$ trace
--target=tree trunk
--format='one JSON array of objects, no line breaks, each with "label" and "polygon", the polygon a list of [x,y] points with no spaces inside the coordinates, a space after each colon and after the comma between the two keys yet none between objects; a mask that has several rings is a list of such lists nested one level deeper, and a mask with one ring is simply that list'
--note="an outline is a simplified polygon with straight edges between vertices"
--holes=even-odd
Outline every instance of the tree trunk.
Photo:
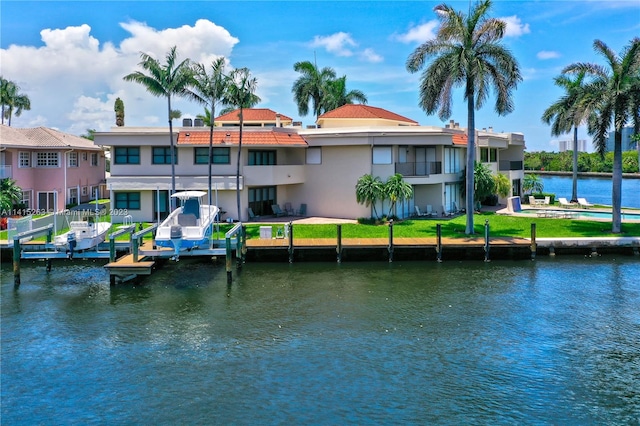
[{"label": "tree trunk", "polygon": [[241,105],[240,110],[240,119],[239,140],[237,162],[236,183],[237,203],[238,221],[241,217],[241,206],[240,187],[239,182],[241,158],[242,139],[243,125],[243,109]]},{"label": "tree trunk", "polygon": [[171,169],[171,187],[170,200],[171,212],[176,208],[176,202],[175,197],[171,197],[175,192],[175,161],[174,144],[172,128],[171,107],[171,97],[172,96],[168,95],[168,119],[169,125],[170,147]]},{"label": "tree trunk", "polygon": [[616,129],[614,136],[614,154],[613,163],[612,186],[612,233],[621,233],[621,195],[622,173],[622,134],[621,130]]},{"label": "tree trunk", "polygon": [[473,93],[467,95],[468,111],[468,120],[467,133],[468,139],[466,165],[466,227],[465,234],[469,235],[474,234],[474,212],[475,208],[474,203],[474,177],[475,155],[475,129],[474,98]]},{"label": "tree trunk", "polygon": [[577,126],[574,126],[573,151],[573,159],[572,157],[573,162],[572,167],[573,171],[572,186],[572,195],[571,202],[578,202],[577,188],[578,154],[578,143],[577,134],[578,130]]}]

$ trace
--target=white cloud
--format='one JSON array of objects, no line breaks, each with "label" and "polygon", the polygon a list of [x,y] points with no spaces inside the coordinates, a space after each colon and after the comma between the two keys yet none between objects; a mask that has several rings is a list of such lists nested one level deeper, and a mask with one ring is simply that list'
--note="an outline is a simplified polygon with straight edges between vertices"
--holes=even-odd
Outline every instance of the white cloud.
[{"label": "white cloud", "polygon": [[403,34],[395,35],[393,38],[401,42],[406,43],[423,43],[436,37],[436,35],[438,24],[438,20],[433,20],[426,23],[416,26],[411,27],[407,32]]},{"label": "white cloud", "polygon": [[521,19],[516,15],[511,16],[498,18],[506,23],[505,37],[517,37],[526,34],[530,33],[529,24],[522,24]]},{"label": "white cloud", "polygon": [[326,49],[330,53],[336,54],[338,56],[351,56],[354,54],[350,47],[356,47],[357,43],[352,38],[350,34],[342,32],[340,32],[327,36],[315,36],[313,42],[310,43],[311,47],[321,47]]},{"label": "white cloud", "polygon": [[[112,105],[118,95],[125,103],[125,122],[129,127],[166,122],[166,100],[152,97],[140,84],[122,81],[123,76],[139,69],[140,51],[149,54],[162,62],[171,46],[178,45],[178,60],[189,59],[207,64],[219,56],[229,57],[238,40],[225,29],[207,20],[200,19],[192,26],[186,25],[176,28],[157,30],[142,23],[133,21],[120,24],[130,35],[117,46],[110,43],[102,43],[91,35],[91,27],[85,24],[58,29],[45,29],[40,32],[43,46],[37,47],[12,44],[7,49],[0,49],[1,72],[4,77],[17,83],[30,99],[32,109],[13,119],[13,125],[23,127],[41,125],[53,127],[75,134],[84,133],[88,127],[104,131],[116,124]],[[200,107],[182,100],[176,100],[173,107],[186,113],[193,111],[200,112]]]},{"label": "white cloud", "polygon": [[366,48],[359,54],[362,60],[367,61],[365,62],[377,63],[382,62],[384,59],[381,55],[377,54],[374,50],[370,48]]},{"label": "white cloud", "polygon": [[536,54],[537,58],[543,60],[559,58],[561,56],[559,52],[553,51],[541,51]]}]

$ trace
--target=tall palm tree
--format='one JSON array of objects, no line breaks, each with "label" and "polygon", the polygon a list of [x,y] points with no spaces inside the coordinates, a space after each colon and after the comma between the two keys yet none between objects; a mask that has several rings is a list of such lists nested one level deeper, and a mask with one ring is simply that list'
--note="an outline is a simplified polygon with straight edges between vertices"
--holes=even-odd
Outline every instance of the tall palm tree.
[{"label": "tall palm tree", "polygon": [[573,150],[572,165],[573,173],[571,202],[578,202],[577,182],[578,160],[578,127],[589,119],[589,116],[593,114],[592,108],[592,104],[586,102],[584,87],[586,75],[584,71],[576,74],[574,79],[567,75],[560,75],[554,79],[555,84],[565,90],[563,96],[551,105],[543,112],[542,121],[552,125],[551,130],[552,135],[557,136],[570,132],[573,128]]},{"label": "tall palm tree", "polygon": [[[163,65],[156,59],[145,53],[141,53],[141,59],[139,65],[147,74],[141,71],[136,71],[123,77],[124,81],[131,81],[136,82],[144,86],[151,95],[158,97],[166,97],[167,101],[167,114],[169,125],[170,150],[171,162],[171,192],[175,193],[175,149],[172,125],[172,119],[175,114],[171,107],[171,100],[172,96],[186,96],[192,93],[189,89],[193,82],[193,73],[190,66],[190,60],[186,59],[178,64],[177,59],[176,46],[173,46],[166,56],[166,61]],[[171,205],[172,211],[175,207],[175,200],[172,196],[171,201]]]},{"label": "tall palm tree", "polygon": [[491,4],[491,0],[482,0],[471,9],[468,16],[445,4],[438,5],[434,9],[441,23],[436,38],[420,45],[408,58],[406,64],[408,71],[414,73],[423,68],[427,59],[433,59],[421,75],[420,94],[420,106],[429,114],[437,113],[442,120],[448,119],[451,115],[452,90],[456,87],[464,86],[464,98],[467,102],[468,125],[467,126],[468,140],[466,166],[466,234],[474,234],[473,220],[474,202],[473,186],[474,182],[475,144],[475,110],[483,106],[493,87],[496,97],[495,110],[501,116],[513,111],[514,107],[511,96],[512,91],[522,79],[517,61],[508,50],[498,43],[505,33],[506,23],[498,19],[487,17]]},{"label": "tall palm tree", "polygon": [[2,108],[2,124],[4,124],[4,120],[8,118],[8,126],[11,126],[11,120],[13,115],[19,117],[24,110],[31,110],[30,100],[28,96],[19,92],[21,88],[13,82],[0,77],[0,93]]},{"label": "tall palm tree", "polygon": [[327,88],[325,97],[322,101],[324,112],[333,110],[344,105],[351,104],[358,102],[364,104],[368,101],[366,96],[361,90],[353,90],[347,91],[346,86],[346,76],[327,82]]},{"label": "tall palm tree", "polygon": [[335,71],[329,67],[325,67],[319,70],[316,65],[308,61],[303,61],[294,63],[294,70],[302,74],[293,84],[292,91],[300,116],[306,116],[309,112],[309,104],[311,101],[313,113],[317,119],[324,110],[323,101],[326,95],[328,82],[333,81],[336,77]]},{"label": "tall palm tree", "polygon": [[240,123],[239,132],[239,141],[237,159],[236,186],[237,198],[237,208],[238,218],[241,218],[240,187],[239,183],[243,129],[243,109],[249,107],[256,99],[260,100],[255,93],[257,86],[257,79],[251,76],[249,68],[240,68],[232,71],[229,76],[229,83],[227,92],[223,100],[224,103],[239,108],[239,119]]},{"label": "tall palm tree", "polygon": [[213,204],[211,191],[212,185],[212,168],[213,146],[213,130],[215,123],[215,111],[216,105],[222,101],[227,91],[229,84],[229,78],[224,74],[225,62],[225,57],[220,57],[212,62],[208,72],[206,67],[201,64],[195,64],[193,68],[194,74],[194,83],[193,87],[194,99],[202,104],[209,106],[209,109],[205,107],[205,111],[209,113],[209,120],[208,124],[210,128],[209,137],[209,168],[208,173],[209,205]]},{"label": "tall palm tree", "polygon": [[592,79],[586,84],[586,102],[592,102],[595,106],[595,117],[589,121],[589,133],[594,136],[594,143],[599,153],[604,154],[606,147],[606,139],[612,123],[614,128],[614,150],[612,184],[612,233],[621,233],[621,197],[622,175],[622,129],[629,120],[638,120],[638,113],[631,110],[640,104],[638,98],[638,87],[640,75],[640,37],[633,38],[629,45],[618,55],[603,42],[599,40],[594,40],[594,50],[605,58],[608,67],[592,63],[574,63],[565,68],[561,73],[574,74],[583,72]]}]

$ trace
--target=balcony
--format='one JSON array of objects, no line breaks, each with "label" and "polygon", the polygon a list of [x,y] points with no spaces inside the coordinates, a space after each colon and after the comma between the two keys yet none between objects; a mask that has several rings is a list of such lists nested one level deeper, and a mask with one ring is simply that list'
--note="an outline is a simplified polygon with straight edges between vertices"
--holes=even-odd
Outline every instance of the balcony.
[{"label": "balcony", "polygon": [[0,179],[11,178],[12,178],[12,166],[10,165],[1,165],[0,168]]},{"label": "balcony", "polygon": [[501,160],[499,163],[499,170],[501,171],[522,170],[523,170],[523,161],[515,161]]},{"label": "balcony", "polygon": [[442,174],[442,162],[407,162],[405,163],[395,163],[395,173],[399,173],[405,176],[423,176],[438,175]]}]

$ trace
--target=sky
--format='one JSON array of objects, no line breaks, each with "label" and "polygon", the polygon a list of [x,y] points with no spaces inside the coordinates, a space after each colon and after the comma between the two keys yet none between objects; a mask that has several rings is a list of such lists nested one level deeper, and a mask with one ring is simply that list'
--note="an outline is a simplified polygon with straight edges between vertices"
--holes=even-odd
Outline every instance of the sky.
[{"label": "sky", "polygon": [[[338,76],[347,75],[347,89],[361,90],[368,97],[368,105],[383,108],[417,121],[420,125],[443,126],[449,121],[426,113],[418,106],[420,74],[406,71],[406,59],[422,43],[434,37],[439,24],[433,9],[440,1],[117,1],[28,1],[0,0],[0,75],[18,85],[31,101],[31,109],[12,119],[12,127],[49,127],[80,136],[90,129],[106,132],[115,125],[114,102],[118,96],[124,101],[126,126],[167,126],[166,99],[151,96],[140,84],[123,81],[123,76],[138,70],[142,51],[163,62],[170,47],[176,46],[179,60],[187,59],[207,65],[222,55],[227,59],[227,70],[246,66],[257,80],[257,94],[263,100],[255,107],[272,109],[306,125],[315,124],[313,115],[300,116],[290,89],[299,75],[292,67],[297,61],[315,61],[318,67],[332,67]],[[558,140],[570,140],[573,135],[551,136],[550,127],[541,121],[542,112],[564,93],[552,82],[565,66],[579,61],[605,65],[605,59],[594,52],[593,41],[600,40],[619,53],[640,33],[640,0],[610,0],[514,1],[494,0],[489,15],[508,23],[503,43],[518,61],[523,79],[513,93],[515,111],[502,117],[494,111],[494,97],[476,112],[476,129],[492,127],[495,132],[523,132],[528,151],[558,151]],[[462,88],[454,90],[452,119],[466,127],[467,113]],[[176,98],[173,108],[180,110],[185,118],[204,113],[202,105]],[[455,8],[468,13],[470,1],[444,1]],[[591,152],[591,139],[584,128],[579,129],[579,139],[586,139]]]}]

